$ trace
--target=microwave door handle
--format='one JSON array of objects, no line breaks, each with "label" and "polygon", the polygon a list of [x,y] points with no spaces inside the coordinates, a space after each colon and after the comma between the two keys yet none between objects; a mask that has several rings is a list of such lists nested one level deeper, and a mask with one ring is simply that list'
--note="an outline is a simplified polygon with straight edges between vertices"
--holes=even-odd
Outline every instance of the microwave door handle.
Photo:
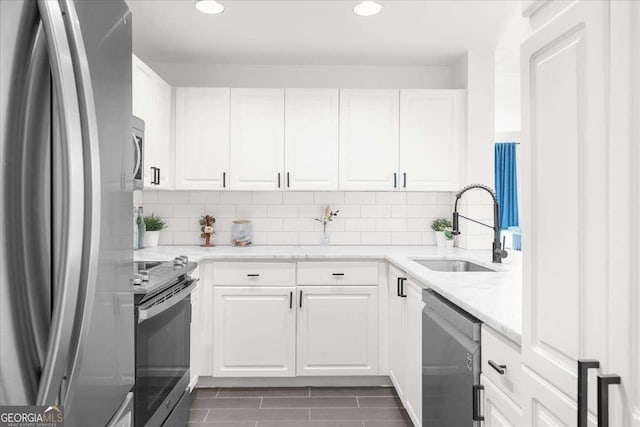
[{"label": "microwave door handle", "polygon": [[150,301],[142,306],[138,310],[138,324],[150,319],[158,315],[172,307],[184,299],[195,289],[198,279],[191,279],[188,286],[178,292],[160,303],[154,304],[155,299],[150,300]]},{"label": "microwave door handle", "polygon": [[[87,55],[74,2],[70,0],[63,0],[62,4],[63,12],[67,14],[68,31],[72,61],[78,87],[78,96],[82,129],[82,134],[85,187],[83,227],[84,225],[84,244],[81,262],[82,267],[81,286],[85,287],[84,291],[79,294],[84,296],[78,303],[81,308],[79,320],[79,326],[89,324],[93,309],[97,284],[97,275],[99,256],[101,221],[101,165],[97,116],[93,88]],[[79,359],[84,347],[89,329],[85,327],[77,328],[79,333],[72,349],[70,368],[67,385],[67,395],[63,398],[63,403],[68,399],[68,392],[73,390],[73,385],[77,382]]]},{"label": "microwave door handle", "polygon": [[43,370],[40,379],[36,400],[36,405],[48,405],[56,402],[60,387],[68,360],[80,283],[81,265],[77,260],[82,259],[83,247],[83,227],[76,226],[83,223],[85,190],[84,185],[82,133],[78,93],[73,67],[69,60],[71,54],[60,4],[56,1],[38,0],[37,4],[43,24],[50,64],[55,97],[57,104],[62,145],[61,150],[61,192],[59,196],[62,209],[61,216],[61,250],[55,270],[55,297],[50,330]]},{"label": "microwave door handle", "polygon": [[133,138],[132,139],[135,151],[134,150],[135,155],[134,160],[134,166],[133,170],[132,179],[135,179],[136,175],[142,166],[141,163],[141,149],[136,136],[135,133],[132,133]]}]

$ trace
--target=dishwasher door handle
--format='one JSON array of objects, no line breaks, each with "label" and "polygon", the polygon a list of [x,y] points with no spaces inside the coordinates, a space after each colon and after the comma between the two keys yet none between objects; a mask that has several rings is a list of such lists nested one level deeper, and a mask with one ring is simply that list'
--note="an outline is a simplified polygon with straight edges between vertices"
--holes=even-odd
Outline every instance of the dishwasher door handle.
[{"label": "dishwasher door handle", "polygon": [[484,385],[474,385],[472,389],[473,393],[472,392],[473,404],[473,421],[484,421],[484,416],[480,415],[481,398],[480,391],[484,390]]}]

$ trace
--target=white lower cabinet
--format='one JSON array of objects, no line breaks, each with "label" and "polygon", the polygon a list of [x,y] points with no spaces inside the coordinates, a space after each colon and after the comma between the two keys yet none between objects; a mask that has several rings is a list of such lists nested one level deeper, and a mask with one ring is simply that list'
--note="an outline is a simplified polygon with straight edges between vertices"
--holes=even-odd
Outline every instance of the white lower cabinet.
[{"label": "white lower cabinet", "polygon": [[389,279],[388,296],[390,304],[390,377],[403,404],[415,426],[421,426],[422,414],[422,311],[424,307],[421,287],[406,278],[402,272],[392,267],[390,271]]},{"label": "white lower cabinet", "polygon": [[213,324],[214,344],[213,377],[260,377],[295,376],[295,324],[296,315],[294,303],[295,287],[234,287],[214,287]]},{"label": "white lower cabinet", "polygon": [[[526,367],[523,367],[523,393],[524,419],[522,425],[529,427],[576,426],[577,410],[575,399],[569,397],[538,375]],[[596,427],[597,423],[594,417],[588,418],[588,426]]]},{"label": "white lower cabinet", "polygon": [[483,374],[481,377],[481,382],[484,387],[484,427],[519,427],[523,426],[523,416],[521,408],[495,384]]},{"label": "white lower cabinet", "polygon": [[303,376],[310,375],[338,376],[343,375],[377,375],[378,368],[377,286],[302,286],[297,288],[298,293],[297,356],[297,375]]}]

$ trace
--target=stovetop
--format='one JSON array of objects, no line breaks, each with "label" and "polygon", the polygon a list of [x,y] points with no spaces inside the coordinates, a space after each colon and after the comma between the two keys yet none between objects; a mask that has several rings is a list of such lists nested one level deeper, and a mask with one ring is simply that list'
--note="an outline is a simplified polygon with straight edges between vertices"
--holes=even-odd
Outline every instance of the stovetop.
[{"label": "stovetop", "polygon": [[189,261],[187,256],[178,256],[173,261],[163,262],[134,262],[134,272],[132,281],[135,294],[149,295],[154,294],[164,289],[173,284],[181,281],[183,277],[187,275],[197,268],[197,263]]}]

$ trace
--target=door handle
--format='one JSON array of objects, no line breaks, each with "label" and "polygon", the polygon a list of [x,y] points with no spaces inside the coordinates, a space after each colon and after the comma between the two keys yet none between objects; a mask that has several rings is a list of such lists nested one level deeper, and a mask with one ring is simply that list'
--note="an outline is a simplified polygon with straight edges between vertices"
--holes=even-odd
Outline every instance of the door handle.
[{"label": "door handle", "polygon": [[401,278],[399,276],[397,279],[397,296],[399,297],[401,296],[400,285]]},{"label": "door handle", "polygon": [[302,308],[302,300],[303,292],[304,291],[300,290],[299,297],[299,308]]},{"label": "door handle", "polygon": [[479,413],[481,404],[480,399],[481,399],[480,394],[481,391],[485,389],[483,385],[475,385],[472,387],[473,411],[473,421],[484,421],[485,418]]},{"label": "door handle", "polygon": [[289,302],[289,308],[292,309],[292,305],[293,301],[292,302],[293,295],[293,291],[290,291]]},{"label": "door handle", "polygon": [[501,364],[503,365],[498,365],[497,363],[492,360],[489,360],[488,362],[489,366],[490,366],[501,375],[504,375],[506,371],[507,367],[507,365]]},{"label": "door handle", "polygon": [[588,427],[588,369],[595,369],[601,367],[598,360],[584,359],[582,360],[578,360],[578,389],[577,393],[578,399],[577,403],[578,411],[578,418],[577,427]]},{"label": "door handle", "polygon": [[281,174],[279,171],[277,175],[278,179],[277,177],[278,181],[278,188],[281,188]]},{"label": "door handle", "polygon": [[259,277],[260,275],[261,274],[257,274],[253,273],[254,274],[247,274],[247,277]]},{"label": "door handle", "polygon": [[286,177],[286,184],[287,188],[290,188],[290,174],[291,173],[287,172]]},{"label": "door handle", "polygon": [[62,156],[63,190],[63,200],[61,236],[65,242],[56,275],[54,279],[57,291],[54,303],[49,338],[35,403],[39,405],[49,405],[55,402],[69,357],[69,349],[72,339],[72,332],[77,305],[81,279],[81,267],[78,260],[82,259],[83,249],[84,227],[77,224],[83,224],[85,201],[84,172],[82,126],[75,71],[72,62],[66,59],[72,56],[62,11],[59,2],[38,0],[37,4],[43,25],[51,68],[52,80],[59,111],[61,138],[63,142]]},{"label": "door handle", "polygon": [[393,174],[394,185],[393,183],[393,188],[397,188],[397,174],[395,171]]},{"label": "door handle", "polygon": [[344,273],[332,273],[333,276],[344,276]]},{"label": "door handle", "polygon": [[598,417],[597,427],[609,427],[609,386],[619,384],[621,383],[621,377],[617,375],[599,375],[597,383],[598,385],[598,397],[597,401]]},{"label": "door handle", "polygon": [[407,186],[407,176],[406,172],[404,173],[403,174],[403,188],[406,188]]},{"label": "door handle", "polygon": [[405,294],[404,284],[407,279],[408,278],[400,278],[400,297],[405,298],[407,297],[406,292]]},{"label": "door handle", "polygon": [[161,177],[161,168],[157,168],[157,180],[156,184],[159,185],[160,185]]},{"label": "door handle", "polygon": [[223,188],[226,188],[226,172],[223,172]]}]

